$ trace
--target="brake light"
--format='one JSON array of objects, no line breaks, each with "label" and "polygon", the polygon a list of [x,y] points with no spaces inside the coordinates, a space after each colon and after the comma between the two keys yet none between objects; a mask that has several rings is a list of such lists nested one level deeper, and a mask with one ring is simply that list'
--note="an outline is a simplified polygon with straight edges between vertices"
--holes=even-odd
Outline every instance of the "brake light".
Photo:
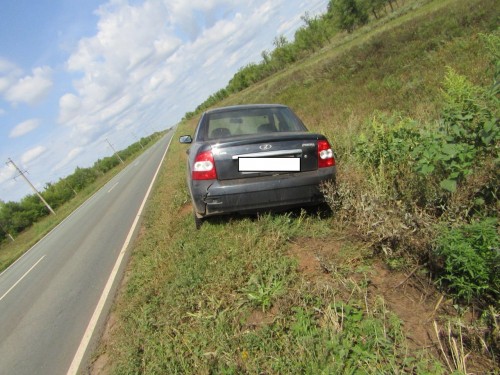
[{"label": "brake light", "polygon": [[213,155],[211,151],[205,151],[201,152],[196,156],[192,171],[192,180],[207,180],[216,179],[217,177]]},{"label": "brake light", "polygon": [[335,164],[335,160],[333,154],[333,152],[329,143],[325,140],[318,140],[318,168],[322,168],[334,166]]}]

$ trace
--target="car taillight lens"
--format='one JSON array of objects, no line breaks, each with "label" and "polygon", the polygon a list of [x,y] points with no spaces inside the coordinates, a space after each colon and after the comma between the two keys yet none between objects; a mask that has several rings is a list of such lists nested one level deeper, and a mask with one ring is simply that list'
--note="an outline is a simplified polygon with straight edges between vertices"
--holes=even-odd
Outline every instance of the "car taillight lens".
[{"label": "car taillight lens", "polygon": [[205,151],[201,152],[196,156],[192,171],[192,180],[207,180],[216,179],[217,177],[213,155],[211,151]]},{"label": "car taillight lens", "polygon": [[333,154],[333,152],[329,143],[325,140],[319,140],[318,143],[318,168],[330,167],[335,165],[335,160]]}]

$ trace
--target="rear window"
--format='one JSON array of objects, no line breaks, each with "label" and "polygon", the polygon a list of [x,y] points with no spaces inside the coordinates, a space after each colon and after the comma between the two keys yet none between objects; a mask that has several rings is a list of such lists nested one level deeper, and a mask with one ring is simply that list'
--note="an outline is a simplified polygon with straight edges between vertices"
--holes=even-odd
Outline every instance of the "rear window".
[{"label": "rear window", "polygon": [[300,120],[287,108],[256,108],[252,109],[230,110],[226,112],[219,112],[208,114],[205,125],[204,139],[207,140],[258,134],[280,132],[295,132],[306,131],[306,129]]}]

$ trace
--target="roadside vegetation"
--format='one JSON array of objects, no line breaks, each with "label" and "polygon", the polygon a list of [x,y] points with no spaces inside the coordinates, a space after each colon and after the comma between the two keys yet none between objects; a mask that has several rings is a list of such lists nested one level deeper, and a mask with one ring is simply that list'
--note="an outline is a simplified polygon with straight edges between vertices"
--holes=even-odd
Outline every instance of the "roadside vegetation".
[{"label": "roadside vegetation", "polygon": [[[499,111],[500,43],[498,6],[494,0],[395,1],[380,6],[349,27],[342,27],[335,10],[342,3],[368,4],[362,1],[332,1],[326,16],[305,20],[304,33],[316,24],[331,31],[324,43],[270,74],[250,82],[246,87],[210,99],[205,105],[274,102],[290,105],[311,130],[326,134],[335,148],[338,168],[337,183],[323,188],[331,212],[298,210],[289,213],[210,219],[196,232],[185,181],[185,146],[173,142],[146,213],[142,231],[133,252],[123,286],[91,369],[95,373],[140,374],[201,373],[233,374],[402,373],[435,374],[498,373],[500,349],[499,310],[500,291],[499,208]],[[177,135],[193,133],[197,119],[194,111],[178,126]],[[282,46],[264,56],[260,67],[270,64]]]},{"label": "roadside vegetation", "polygon": [[154,133],[149,138],[144,138],[117,153],[124,162],[123,165],[116,155],[97,160],[92,167],[84,168],[77,167],[72,174],[53,183],[47,183],[41,194],[57,215],[52,215],[36,194],[29,194],[18,202],[11,201],[7,202],[0,201],[0,272],[5,269],[87,199],[96,191],[139,155],[143,150],[156,142],[163,133]]}]

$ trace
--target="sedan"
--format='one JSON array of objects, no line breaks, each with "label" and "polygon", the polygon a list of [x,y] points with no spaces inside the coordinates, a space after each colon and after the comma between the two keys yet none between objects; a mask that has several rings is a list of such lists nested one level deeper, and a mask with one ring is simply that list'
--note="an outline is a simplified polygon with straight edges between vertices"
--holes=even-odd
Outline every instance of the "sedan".
[{"label": "sedan", "polygon": [[187,181],[193,205],[196,229],[199,229],[204,218],[216,215],[235,213],[252,213],[271,210],[279,210],[319,204],[325,201],[319,185],[334,179],[336,172],[334,153],[326,137],[320,134],[309,132],[303,123],[288,106],[273,104],[260,104],[225,107],[209,110],[201,116],[193,136],[185,135],[180,137],[180,143],[189,144],[187,166]]}]

